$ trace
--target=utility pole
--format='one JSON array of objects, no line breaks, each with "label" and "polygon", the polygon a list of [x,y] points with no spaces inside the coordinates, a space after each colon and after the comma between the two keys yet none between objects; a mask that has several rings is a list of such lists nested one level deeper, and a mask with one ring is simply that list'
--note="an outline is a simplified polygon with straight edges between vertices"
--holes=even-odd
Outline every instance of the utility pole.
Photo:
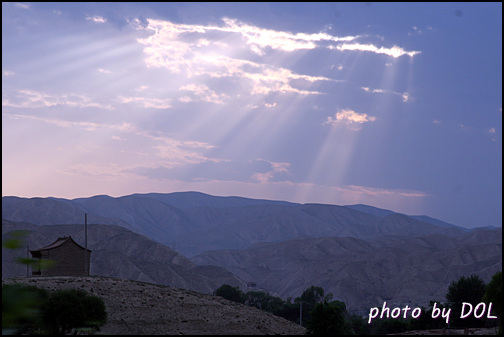
[{"label": "utility pole", "polygon": [[302,327],[302,301],[300,301],[300,324]]},{"label": "utility pole", "polygon": [[89,275],[88,263],[87,252],[87,213],[85,213],[85,244],[84,261],[84,275]]},{"label": "utility pole", "polygon": [[[27,263],[26,277],[29,277],[29,265],[31,264]],[[29,245],[27,245],[27,249],[26,256],[27,260],[29,257]]]}]

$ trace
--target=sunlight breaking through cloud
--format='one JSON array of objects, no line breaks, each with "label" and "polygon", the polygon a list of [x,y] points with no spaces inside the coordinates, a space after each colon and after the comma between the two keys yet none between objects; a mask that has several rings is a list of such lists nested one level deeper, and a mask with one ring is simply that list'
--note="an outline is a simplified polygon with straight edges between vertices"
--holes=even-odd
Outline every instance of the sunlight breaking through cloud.
[{"label": "sunlight breaking through cloud", "polygon": [[[275,66],[270,64],[251,61],[244,58],[237,58],[232,55],[240,50],[257,52],[256,48],[250,48],[241,39],[236,37],[236,32],[248,40],[253,39],[252,45],[263,48],[267,46],[286,51],[293,51],[301,48],[297,40],[308,41],[310,36],[303,34],[299,36],[290,35],[282,32],[275,32],[250,26],[240,25],[234,20],[225,19],[227,26],[222,27],[191,25],[175,24],[168,21],[154,20],[148,19],[148,25],[142,29],[155,32],[150,36],[138,41],[145,46],[144,52],[147,56],[146,63],[150,68],[164,68],[175,74],[182,75],[189,79],[197,77],[205,77],[227,79],[240,79],[250,86],[252,94],[266,94],[274,92],[286,93],[290,92],[304,95],[321,94],[316,91],[306,90],[294,87],[291,81],[300,80],[310,83],[321,81],[331,81],[328,77],[298,74],[289,69]],[[215,36],[205,33],[211,31],[216,31],[224,35]],[[323,37],[310,37],[315,40]]]},{"label": "sunlight breaking through cloud", "polygon": [[[262,56],[266,55],[268,49],[289,52],[320,47],[316,42],[324,41],[328,42],[349,41],[355,40],[358,36],[335,37],[325,33],[308,34],[304,33],[293,34],[286,32],[265,29],[245,24],[233,19],[223,18],[225,25],[221,27],[196,25],[178,24],[167,21],[148,19],[146,25],[141,25],[135,20],[135,26],[139,29],[154,32],[151,36],[138,41],[145,45],[144,52],[147,56],[146,62],[149,67],[163,67],[176,74],[182,74],[189,78],[201,76],[208,76],[216,78],[238,78],[244,80],[249,80],[252,87],[251,94],[266,94],[272,92],[279,92],[284,93],[291,92],[306,95],[320,93],[316,91],[295,88],[292,84],[292,80],[302,80],[310,83],[333,80],[323,76],[313,76],[296,73],[289,69],[275,66],[271,64],[252,61],[247,58],[255,54]],[[233,56],[242,50],[240,58]],[[247,52],[253,53],[247,56]]]}]

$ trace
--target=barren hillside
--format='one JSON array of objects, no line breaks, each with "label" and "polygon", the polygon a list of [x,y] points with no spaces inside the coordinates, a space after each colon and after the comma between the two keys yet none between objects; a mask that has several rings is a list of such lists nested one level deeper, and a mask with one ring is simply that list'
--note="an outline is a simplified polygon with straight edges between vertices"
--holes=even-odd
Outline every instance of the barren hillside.
[{"label": "barren hillside", "polygon": [[51,290],[75,288],[82,289],[103,299],[105,303],[108,315],[108,323],[102,327],[101,332],[106,334],[119,335],[203,334],[252,335],[280,334],[285,335],[299,335],[305,333],[305,329],[297,324],[254,308],[232,302],[217,296],[206,295],[187,290],[141,282],[94,276],[87,277],[48,277],[5,279],[3,283],[19,283],[33,285]]}]

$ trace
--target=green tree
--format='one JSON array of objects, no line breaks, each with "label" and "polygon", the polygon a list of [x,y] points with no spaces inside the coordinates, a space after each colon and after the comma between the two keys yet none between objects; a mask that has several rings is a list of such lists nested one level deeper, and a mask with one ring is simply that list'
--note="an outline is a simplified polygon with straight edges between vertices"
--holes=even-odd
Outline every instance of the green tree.
[{"label": "green tree", "polygon": [[220,296],[231,301],[237,302],[240,303],[244,303],[245,301],[244,295],[242,291],[237,287],[234,287],[228,284],[224,284],[215,291],[215,295]]},{"label": "green tree", "polygon": [[244,303],[250,306],[254,306],[260,309],[274,314],[275,315],[280,315],[284,308],[286,303],[285,301],[278,297],[275,297],[265,292],[261,291],[251,291],[244,294]]},{"label": "green tree", "polygon": [[441,310],[447,307],[441,303],[437,301],[431,300],[429,304],[428,310],[421,306],[421,312],[420,317],[416,318],[412,318],[412,317],[408,319],[408,330],[419,330],[434,329],[438,329],[446,327],[445,320],[438,317],[437,319],[432,318],[432,314],[434,305]]},{"label": "green tree", "polygon": [[293,322],[295,322],[299,324],[299,305],[291,302],[291,298],[289,297],[286,302],[285,300],[281,309],[276,315],[277,315]]},{"label": "green tree", "polygon": [[350,315],[346,318],[346,319],[348,323],[351,330],[351,334],[356,335],[369,335],[370,333],[370,327],[366,319],[358,315],[354,314]]},{"label": "green tree", "polygon": [[478,276],[473,274],[468,277],[463,276],[457,281],[453,281],[450,285],[446,294],[447,304],[452,310],[450,317],[450,325],[453,327],[479,327],[484,323],[484,319],[477,319],[473,316],[463,319],[460,318],[462,307],[462,303],[465,302],[470,303],[474,307],[481,302],[486,290],[485,282]]},{"label": "green tree", "polygon": [[344,309],[342,307],[339,301],[328,302],[324,300],[325,301],[316,303],[314,308],[310,313],[310,319],[308,320],[306,325],[307,329],[307,334],[314,335],[322,335],[331,336],[349,334],[350,331],[345,321]]},{"label": "green tree", "polygon": [[102,299],[96,296],[86,295],[81,298],[82,304],[84,308],[83,316],[83,320],[86,327],[88,327],[93,331],[99,331],[101,326],[105,324],[107,320],[107,316],[106,307]]},{"label": "green tree", "polygon": [[325,294],[325,293],[324,289],[318,286],[313,286],[313,285],[308,288],[304,290],[301,296],[295,299],[295,303],[296,302],[302,301],[304,303],[308,303],[314,305],[317,303],[320,303],[324,301],[330,301],[333,297],[332,293]]},{"label": "green tree", "polygon": [[325,294],[325,290],[321,287],[312,285],[308,288],[304,290],[301,296],[296,298],[294,302],[298,304],[299,311],[301,311],[302,325],[306,327],[306,323],[310,320],[310,313],[315,307],[316,303],[321,303],[325,301],[330,301],[333,297],[332,293]]},{"label": "green tree", "polygon": [[67,290],[59,290],[52,293],[47,301],[42,306],[42,317],[46,329],[49,334],[56,334],[60,335],[69,333],[73,328],[90,328],[96,330],[107,321],[107,315],[103,301],[99,297],[89,295],[83,290],[73,289]]},{"label": "green tree", "polygon": [[493,275],[492,279],[486,287],[485,293],[483,297],[483,302],[488,303],[486,304],[492,303],[492,315],[498,316],[499,334],[502,334],[502,274],[502,270]]}]

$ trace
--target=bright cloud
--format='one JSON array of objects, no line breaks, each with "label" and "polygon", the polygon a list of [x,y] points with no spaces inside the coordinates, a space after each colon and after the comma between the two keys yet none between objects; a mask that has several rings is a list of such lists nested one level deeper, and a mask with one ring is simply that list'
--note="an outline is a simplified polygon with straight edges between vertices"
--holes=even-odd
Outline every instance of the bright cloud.
[{"label": "bright cloud", "polygon": [[107,20],[104,18],[100,16],[91,16],[93,17],[88,16],[87,18],[86,16],[86,20],[91,21],[98,23],[105,23]]},{"label": "bright cloud", "polygon": [[[162,68],[189,80],[197,78],[200,83],[209,78],[217,78],[226,81],[240,80],[243,88],[250,87],[249,92],[254,95],[264,95],[272,93],[293,93],[303,95],[321,94],[320,90],[310,90],[309,86],[322,81],[335,81],[330,78],[297,73],[290,69],[272,64],[270,59],[263,58],[276,51],[288,53],[293,53],[300,50],[309,50],[317,48],[327,48],[340,51],[368,51],[380,54],[386,54],[395,58],[405,55],[412,57],[421,52],[415,51],[407,51],[397,46],[390,48],[354,43],[361,35],[338,37],[325,32],[315,33],[292,33],[267,29],[244,23],[235,19],[223,18],[223,26],[179,24],[164,20],[148,19],[145,24],[137,20],[129,21],[134,28],[152,33],[149,37],[137,39],[144,46],[145,62],[149,68]],[[224,102],[222,94],[217,88],[205,82],[207,93],[198,97],[199,100],[220,104]],[[178,99],[182,102],[196,101],[195,97],[186,95]],[[400,94],[405,102],[409,100],[409,93]],[[338,70],[344,69],[340,64]]]},{"label": "bright cloud", "polygon": [[[342,51],[365,51],[372,52],[378,54],[385,54],[392,57],[397,58],[401,56],[406,55],[410,56],[411,58],[416,55],[422,53],[419,51],[406,51],[402,48],[397,46],[393,46],[392,48],[378,47],[374,45],[370,44],[362,44],[356,43],[348,44],[344,44],[338,45],[335,48]],[[333,49],[332,45],[330,48]]]},{"label": "bright cloud", "polygon": [[[175,74],[181,74],[189,78],[208,76],[215,78],[239,79],[250,85],[252,94],[267,94],[272,92],[304,94],[302,95],[317,94],[320,92],[293,87],[292,82],[298,80],[313,83],[320,81],[331,81],[328,77],[298,74],[289,69],[231,56],[240,49],[251,51],[256,54],[264,55],[263,49],[269,47],[275,50],[290,52],[300,49],[308,49],[315,48],[314,41],[327,40],[331,41],[348,40],[353,38],[337,38],[324,33],[316,34],[293,34],[268,30],[240,23],[236,20],[224,19],[225,27],[177,24],[168,21],[154,20],[149,19],[147,26],[140,27],[154,34],[138,41],[145,45],[144,52],[147,56],[146,62],[149,67],[156,68],[164,68]],[[219,34],[209,34],[211,32]]]},{"label": "bright cloud", "polygon": [[323,124],[325,125],[329,125],[333,126],[339,123],[343,123],[349,125],[355,123],[362,124],[368,122],[374,122],[377,118],[373,116],[369,116],[364,113],[358,113],[350,109],[340,109],[335,115],[334,117],[329,116]]},{"label": "bright cloud", "polygon": [[290,52],[305,49],[313,49],[318,47],[317,42],[324,41],[338,42],[339,41],[352,41],[359,37],[357,36],[335,37],[323,32],[312,34],[300,33],[294,34],[287,32],[265,29],[243,23],[233,19],[225,18],[223,20],[226,24],[224,31],[239,33],[243,38],[247,40],[247,43],[253,46],[252,50],[260,55],[265,55],[264,49],[267,47],[278,50]]}]

